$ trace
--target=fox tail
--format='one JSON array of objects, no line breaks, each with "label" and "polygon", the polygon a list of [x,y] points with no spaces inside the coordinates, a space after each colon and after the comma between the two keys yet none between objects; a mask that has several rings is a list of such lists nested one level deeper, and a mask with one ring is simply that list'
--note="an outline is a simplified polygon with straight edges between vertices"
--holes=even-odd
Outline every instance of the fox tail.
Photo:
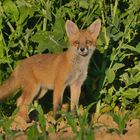
[{"label": "fox tail", "polygon": [[15,75],[13,73],[9,78],[9,79],[4,82],[0,87],[0,100],[4,100],[5,99],[13,93],[14,93],[14,91],[18,89],[18,86]]}]

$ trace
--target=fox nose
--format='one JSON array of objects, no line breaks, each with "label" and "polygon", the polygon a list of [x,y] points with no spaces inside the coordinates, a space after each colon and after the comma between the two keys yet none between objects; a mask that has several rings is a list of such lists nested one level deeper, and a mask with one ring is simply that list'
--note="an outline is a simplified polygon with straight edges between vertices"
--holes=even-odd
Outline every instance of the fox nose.
[{"label": "fox nose", "polygon": [[77,48],[78,53],[83,56],[86,56],[88,53],[88,48],[84,47],[81,47]]},{"label": "fox nose", "polygon": [[80,48],[80,50],[82,53],[85,49],[86,48]]}]

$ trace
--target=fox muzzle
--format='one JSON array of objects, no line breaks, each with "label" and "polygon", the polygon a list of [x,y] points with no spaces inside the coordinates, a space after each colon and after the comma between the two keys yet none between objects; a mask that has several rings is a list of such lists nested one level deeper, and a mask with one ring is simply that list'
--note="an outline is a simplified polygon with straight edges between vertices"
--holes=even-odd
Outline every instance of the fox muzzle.
[{"label": "fox muzzle", "polygon": [[86,47],[87,48],[83,47],[78,47],[77,50],[80,55],[84,56],[88,55],[89,49]]}]

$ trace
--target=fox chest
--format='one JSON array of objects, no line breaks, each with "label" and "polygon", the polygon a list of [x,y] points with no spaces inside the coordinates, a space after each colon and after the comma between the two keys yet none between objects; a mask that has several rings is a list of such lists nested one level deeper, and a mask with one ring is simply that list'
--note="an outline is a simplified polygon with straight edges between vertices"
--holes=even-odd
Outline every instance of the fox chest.
[{"label": "fox chest", "polygon": [[87,76],[87,74],[88,64],[87,64],[83,62],[84,63],[74,63],[72,66],[72,67],[71,71],[70,71],[66,81],[66,85],[72,84],[73,82],[77,81],[81,83],[83,83]]}]

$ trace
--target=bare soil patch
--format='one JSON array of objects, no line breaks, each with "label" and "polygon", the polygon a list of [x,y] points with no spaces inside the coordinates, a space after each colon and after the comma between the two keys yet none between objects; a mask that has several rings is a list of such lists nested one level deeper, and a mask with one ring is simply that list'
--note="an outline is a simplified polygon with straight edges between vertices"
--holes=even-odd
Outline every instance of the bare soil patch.
[{"label": "bare soil patch", "polygon": [[[129,121],[126,126],[125,133],[126,134],[119,134],[116,130],[118,129],[118,125],[114,122],[111,116],[107,115],[103,115],[98,118],[99,119],[95,122],[94,126],[94,130],[93,132],[95,136],[95,140],[140,140],[140,121],[138,119],[134,119]],[[66,132],[60,132],[62,131],[52,134],[49,135],[50,139],[51,140],[74,140],[75,136],[71,130],[71,129]],[[113,130],[115,131],[110,131],[108,130]]]},{"label": "bare soil patch", "polygon": [[[126,123],[125,133],[123,134],[119,134],[118,131],[115,131],[118,129],[118,125],[114,122],[111,116],[107,115],[102,115],[97,119],[96,119],[93,126],[94,128],[93,132],[95,136],[95,140],[140,140],[140,121],[139,119],[135,119],[129,120],[127,124]],[[50,140],[74,140],[76,135],[76,134],[73,133],[71,128],[70,127],[66,127],[64,130],[63,127],[65,126],[65,122],[63,121],[57,126],[57,132],[53,133],[49,133],[48,135]],[[21,130],[21,132],[20,132],[16,135],[14,140],[28,140],[28,138],[26,134],[25,134],[23,130],[27,129],[25,128],[31,126],[31,123],[27,125],[24,121],[22,122],[21,118],[16,118],[16,122],[13,123],[12,129],[18,129],[18,126]],[[54,119],[50,117],[49,119],[47,116],[47,120],[52,121],[50,122],[55,123],[55,121]],[[22,123],[21,124],[21,126],[17,125],[16,124],[16,123],[19,124],[18,122]],[[48,123],[46,126],[46,131],[48,128]],[[2,132],[2,128],[0,131]],[[111,130],[113,131],[110,131]]]}]

